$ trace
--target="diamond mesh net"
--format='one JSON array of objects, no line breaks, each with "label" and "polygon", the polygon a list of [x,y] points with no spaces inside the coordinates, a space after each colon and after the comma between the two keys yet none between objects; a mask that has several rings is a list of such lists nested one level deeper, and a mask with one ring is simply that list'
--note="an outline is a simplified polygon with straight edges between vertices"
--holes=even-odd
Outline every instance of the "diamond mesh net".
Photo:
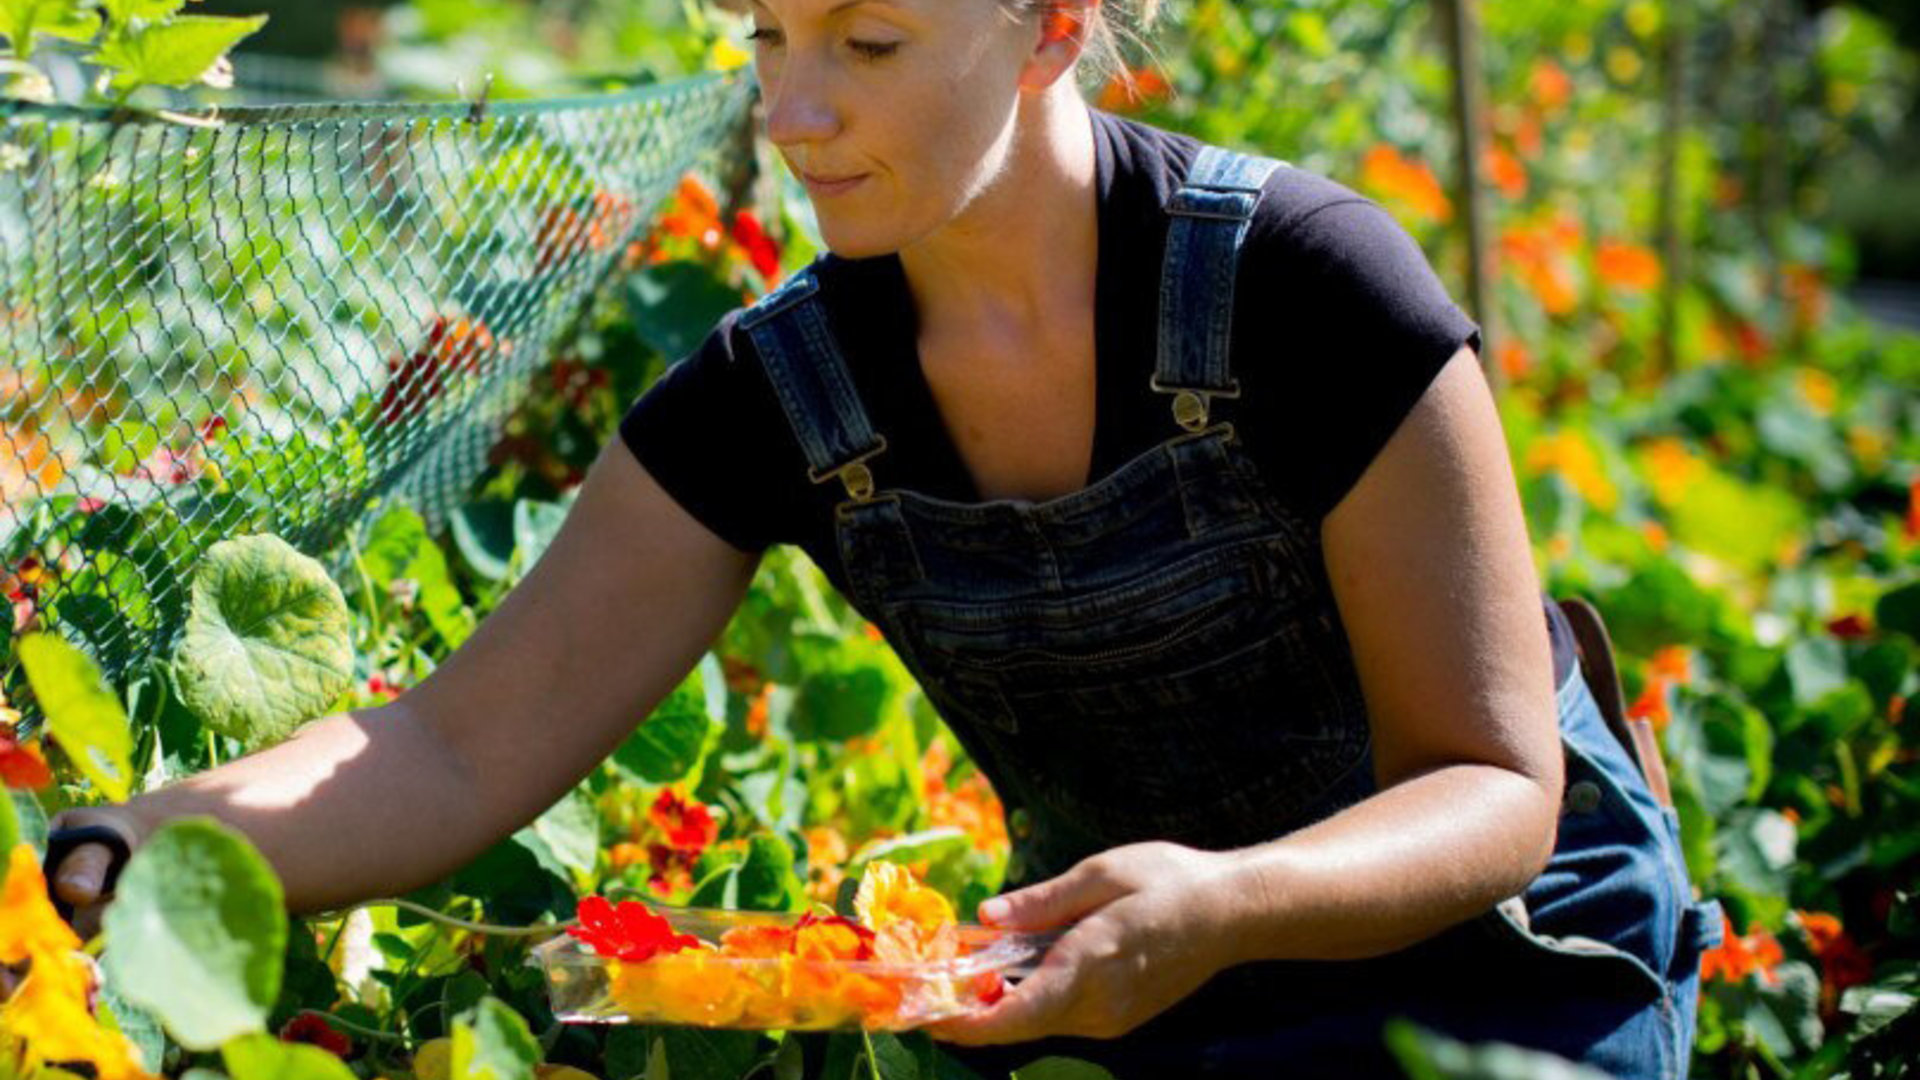
[{"label": "diamond mesh net", "polygon": [[[706,165],[742,118],[753,84],[736,71],[591,97],[475,105],[334,104],[228,108],[211,125],[165,114],[130,116],[63,106],[0,105],[0,589],[0,615],[56,629],[88,649],[112,676],[170,648],[183,620],[188,575],[202,551],[230,536],[271,530],[310,555],[329,557],[376,499],[408,501],[435,523],[463,498],[519,396],[660,201],[688,169]],[[11,652],[0,624],[0,676]]]}]

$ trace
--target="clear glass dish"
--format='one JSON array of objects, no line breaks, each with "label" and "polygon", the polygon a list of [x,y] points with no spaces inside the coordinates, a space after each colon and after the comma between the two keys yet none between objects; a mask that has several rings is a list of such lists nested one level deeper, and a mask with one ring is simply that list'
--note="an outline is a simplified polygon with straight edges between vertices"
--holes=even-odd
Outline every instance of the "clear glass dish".
[{"label": "clear glass dish", "polygon": [[[998,999],[1011,982],[1032,972],[1058,933],[1014,933],[961,922],[952,926],[956,956],[910,963],[794,956],[735,956],[705,948],[666,953],[638,962],[604,957],[573,936],[560,935],[534,948],[527,963],[542,968],[555,1018],[567,1022],[677,1024],[750,1030],[821,1030],[859,1028],[878,1031],[901,1031],[980,1011]],[[746,926],[793,932],[802,922],[799,914],[654,907],[679,932],[716,948],[728,932]]]}]

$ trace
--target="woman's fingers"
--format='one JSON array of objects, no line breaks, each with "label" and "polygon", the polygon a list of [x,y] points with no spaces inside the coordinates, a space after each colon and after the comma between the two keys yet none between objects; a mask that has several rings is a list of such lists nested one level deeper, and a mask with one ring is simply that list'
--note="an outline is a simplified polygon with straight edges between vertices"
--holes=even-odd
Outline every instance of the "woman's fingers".
[{"label": "woman's fingers", "polygon": [[1015,930],[1042,930],[1066,925],[1132,891],[1132,887],[1115,870],[1107,856],[1095,856],[1079,863],[1062,875],[982,902],[978,911],[983,921],[996,927]]},{"label": "woman's fingers", "polygon": [[88,843],[79,846],[58,866],[53,868],[52,888],[60,899],[78,909],[99,901],[107,872],[114,854],[103,844]]}]

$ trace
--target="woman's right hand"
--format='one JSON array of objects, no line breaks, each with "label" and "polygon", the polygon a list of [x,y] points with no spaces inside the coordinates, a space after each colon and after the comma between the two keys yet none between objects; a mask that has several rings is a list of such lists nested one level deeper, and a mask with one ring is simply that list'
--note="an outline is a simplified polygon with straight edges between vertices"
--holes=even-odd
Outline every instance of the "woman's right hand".
[{"label": "woman's right hand", "polygon": [[[99,932],[101,916],[112,895],[105,884],[116,853],[103,843],[89,842],[76,846],[56,865],[47,867],[48,889],[53,898],[71,907],[70,923],[82,939],[89,939]],[[69,809],[56,814],[49,823],[51,832],[92,826],[105,827],[123,838],[130,853],[145,840],[145,830],[140,821],[122,805],[102,805]]]}]

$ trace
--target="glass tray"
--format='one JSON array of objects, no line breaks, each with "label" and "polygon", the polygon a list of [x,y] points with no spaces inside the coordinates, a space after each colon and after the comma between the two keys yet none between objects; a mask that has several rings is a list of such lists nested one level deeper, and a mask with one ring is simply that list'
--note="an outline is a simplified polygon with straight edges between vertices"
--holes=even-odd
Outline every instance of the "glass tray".
[{"label": "glass tray", "polygon": [[[688,950],[634,963],[601,956],[571,935],[559,935],[534,948],[527,963],[542,968],[555,1018],[566,1022],[678,1024],[749,1030],[824,1030],[858,1028],[880,1031],[900,1031],[980,1011],[998,999],[1011,982],[1031,973],[1059,932],[1015,933],[963,922],[954,927],[961,955],[949,959],[908,964],[865,960],[724,956],[710,950]],[[727,931],[742,926],[794,928],[801,915],[652,906],[675,930],[716,946]]]}]

